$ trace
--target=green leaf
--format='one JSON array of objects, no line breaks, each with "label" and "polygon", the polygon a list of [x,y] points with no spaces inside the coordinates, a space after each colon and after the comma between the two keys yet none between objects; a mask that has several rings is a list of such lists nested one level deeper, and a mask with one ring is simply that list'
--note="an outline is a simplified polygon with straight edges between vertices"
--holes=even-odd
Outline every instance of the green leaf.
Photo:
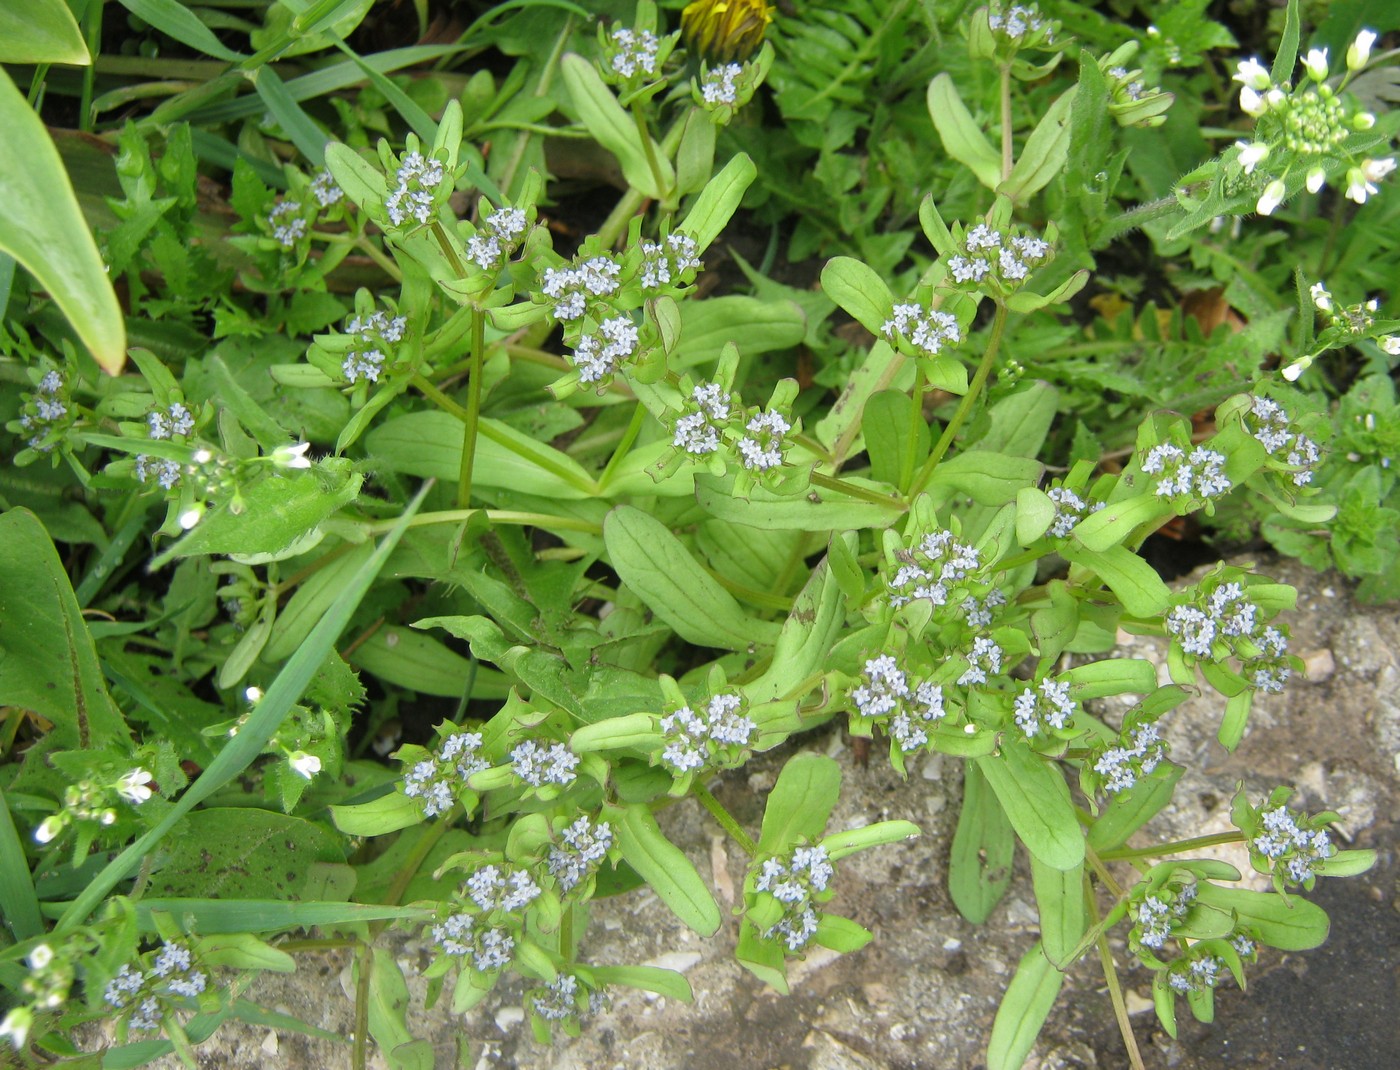
[{"label": "green leaf", "polygon": [[[927,423],[923,418],[911,419],[914,401],[905,391],[887,390],[872,395],[866,403],[862,418],[862,428],[870,463],[871,477],[875,480],[897,486],[907,483],[903,469],[907,454],[916,466],[927,456],[932,442]],[[911,423],[915,429],[915,443],[911,451],[909,445]]]},{"label": "green leaf", "polygon": [[1371,849],[1341,851],[1326,859],[1313,865],[1314,870],[1320,875],[1332,877],[1354,876],[1369,871],[1375,864],[1378,858],[1376,850]]},{"label": "green leaf", "polygon": [[1141,779],[1132,787],[1115,795],[1091,826],[1088,833],[1088,846],[1099,853],[1124,845],[1131,835],[1170,803],[1176,783],[1184,773],[1184,767],[1163,761],[1149,777]]},{"label": "green leaf", "polygon": [[1271,71],[1271,81],[1276,84],[1289,83],[1293,81],[1301,37],[1301,17],[1299,0],[1288,0],[1285,17],[1285,25]]},{"label": "green leaf", "polygon": [[842,832],[830,834],[822,839],[822,845],[827,849],[830,859],[834,861],[866,849],[910,840],[919,836],[922,830],[910,822],[901,820],[889,820]]},{"label": "green leaf", "polygon": [[263,652],[271,662],[279,662],[291,655],[304,640],[316,623],[333,602],[346,582],[362,567],[373,552],[372,544],[367,543],[347,548],[302,582],[281,609]]},{"label": "green leaf", "polygon": [[1057,966],[1063,968],[1068,965],[1067,959],[1079,943],[1087,928],[1083,880],[1083,864],[1069,870],[1060,870],[1045,865],[1032,855],[1031,861],[1034,892],[1040,921],[1041,943],[1047,958]]},{"label": "green leaf", "polygon": [[1295,895],[1286,898],[1274,892],[1258,892],[1237,888],[1228,888],[1206,882],[1199,882],[1197,901],[1227,913],[1234,911],[1240,924],[1256,929],[1262,943],[1281,950],[1290,951],[1307,950],[1321,945],[1326,939],[1330,924],[1326,912],[1320,907]]},{"label": "green leaf", "polygon": [[0,914],[10,928],[15,940],[22,941],[42,935],[45,928],[28,861],[11,814],[4,791],[0,788]]},{"label": "green leaf", "polygon": [[1071,562],[1079,565],[1095,574],[1113,591],[1129,614],[1138,617],[1152,617],[1164,611],[1170,598],[1170,590],[1151,566],[1139,556],[1121,545],[1111,545],[1102,550],[1092,551],[1067,539],[1060,549],[1061,555]]},{"label": "green leaf", "polygon": [[1070,139],[1070,112],[1076,93],[1076,87],[1072,86],[1058,97],[1045,112],[1027,140],[1007,180],[998,186],[998,192],[1005,194],[1018,203],[1024,203],[1056,177],[1065,166]]},{"label": "green leaf", "polygon": [[90,65],[91,58],[76,21],[64,0],[27,0],[23,3],[0,6],[0,63]]},{"label": "green leaf", "polygon": [[1152,495],[1144,493],[1111,503],[1078,522],[1071,534],[1072,539],[1091,552],[1100,553],[1123,543],[1141,526],[1159,523],[1172,515],[1171,507]]},{"label": "green leaf", "polygon": [[571,52],[563,57],[560,66],[564,81],[579,117],[594,138],[617,158],[627,181],[633,188],[653,199],[664,200],[669,197],[675,184],[675,176],[669,161],[659,147],[653,143],[651,148],[658,172],[653,171],[636,124],[601,78],[593,63]]},{"label": "green leaf", "polygon": [[882,326],[891,316],[895,299],[880,275],[862,261],[840,255],[829,260],[822,270],[821,283],[823,291],[875,336],[880,337]]},{"label": "green leaf", "polygon": [[660,748],[664,739],[659,733],[653,713],[638,712],[620,717],[610,718],[576,729],[570,740],[570,749],[579,754],[602,750],[635,749],[646,751]]},{"label": "green leaf", "polygon": [[147,887],[153,896],[241,899],[297,899],[303,896],[311,862],[344,862],[343,841],[320,824],[270,811],[247,807],[205,808],[190,814],[165,841],[166,863],[153,874]]},{"label": "green leaf", "polygon": [[[695,493],[698,503],[707,513],[720,519],[757,528],[805,531],[831,531],[889,527],[906,510],[903,501],[891,495],[888,506],[862,499],[847,498],[836,492],[821,489],[805,495],[782,496],[756,485],[748,493],[747,499],[735,497],[732,492],[734,476],[717,477],[698,473],[695,478]],[[848,482],[876,491],[889,490],[856,477],[844,477]]]},{"label": "green leaf", "polygon": [[749,617],[730,594],[710,576],[666,526],[643,511],[630,506],[619,506],[609,513],[604,524],[604,537],[610,560],[624,583],[651,611],[687,641],[703,646],[742,650],[753,644],[772,645],[781,630],[777,624]]},{"label": "green leaf", "polygon": [[473,671],[471,662],[433,637],[403,626],[386,625],[356,649],[351,657],[354,664],[379,678],[421,694],[453,698],[463,697]]},{"label": "green leaf", "polygon": [[349,805],[333,805],[329,808],[333,822],[339,831],[352,836],[375,836],[388,834],[421,823],[423,819],[423,809],[419,802],[397,791],[392,791],[368,802]]},{"label": "green leaf", "polygon": [[656,993],[689,1004],[694,999],[691,986],[684,976],[675,971],[658,967],[634,965],[588,967],[586,972],[601,984],[623,986]]},{"label": "green leaf", "polygon": [[702,190],[712,175],[715,151],[716,128],[706,113],[699,109],[692,109],[685,121],[685,125],[676,157],[676,192],[681,195]]},{"label": "green leaf", "polygon": [[931,119],[948,155],[969,168],[980,183],[990,189],[995,190],[1001,180],[1001,160],[999,154],[988,141],[968,110],[949,75],[942,72],[931,81],[927,93],[927,104]]},{"label": "green leaf", "polygon": [[983,924],[1003,897],[1011,879],[1016,839],[1012,827],[993,792],[974,761],[964,766],[963,802],[952,844],[948,865],[948,884],[950,896],[959,912],[974,925]]},{"label": "green leaf", "polygon": [[975,448],[941,461],[928,481],[928,486],[947,486],[965,494],[978,504],[996,506],[1015,500],[1021,490],[1036,483],[1044,467],[1032,458],[1011,456]]},{"label": "green leaf", "polygon": [[284,84],[270,66],[263,66],[248,75],[258,95],[267,106],[269,112],[302,154],[318,169],[324,166],[326,144],[330,139],[326,134],[289,94]]},{"label": "green leaf", "polygon": [[1072,684],[1074,697],[1083,700],[1131,693],[1147,695],[1157,689],[1156,667],[1148,660],[1131,658],[1110,658],[1074,667],[1060,677]]},{"label": "green leaf", "polygon": [[[394,955],[387,952],[370,950],[370,967],[368,1013],[368,1030],[393,1070],[433,1070],[435,1060],[432,1045],[426,1040],[415,1040],[406,1020],[409,1003],[408,987]],[[356,974],[365,967],[365,956],[355,956]],[[473,971],[463,970],[463,976],[474,976]]]},{"label": "green leaf", "polygon": [[1084,859],[1084,839],[1075,816],[1067,785],[1058,767],[1042,759],[1019,740],[1003,737],[999,755],[975,760],[987,779],[1018,836],[1032,854],[1048,866],[1069,871]]},{"label": "green leaf", "polygon": [[382,208],[387,192],[385,176],[376,166],[348,146],[341,143],[332,141],[323,148],[326,163],[337,183],[349,199],[363,209],[370,205],[376,205]]},{"label": "green leaf", "polygon": [[793,690],[824,667],[832,647],[840,636],[845,621],[841,589],[826,557],[814,570],[796,599],[776,641],[770,671],[745,689],[751,702],[765,702],[792,695]]},{"label": "green leaf", "polygon": [[763,939],[755,925],[746,918],[741,924],[741,930],[735,954],[738,963],[783,996],[790,992],[786,977],[786,960],[782,948],[776,941]]},{"label": "green leaf", "polygon": [[873,938],[873,934],[869,930],[852,920],[838,915],[822,914],[813,937],[814,941],[821,946],[841,954],[853,953],[866,946]]},{"label": "green leaf", "polygon": [[235,497],[210,510],[189,532],[154,560],[151,567],[159,567],[172,558],[207,554],[276,555],[301,544],[320,524],[357,497],[364,476],[348,470],[330,471],[322,468],[297,475],[269,475]]},{"label": "green leaf", "polygon": [[679,228],[695,239],[700,252],[704,251],[724,229],[741,203],[744,194],[756,176],[757,170],[748,154],[738,153],[730,159],[723,169],[707,183]]},{"label": "green leaf", "polygon": [[787,760],[766,802],[758,849],[760,855],[783,854],[804,839],[815,841],[822,836],[831,812],[839,798],[842,776],[839,764],[825,755],[804,753]]},{"label": "green leaf", "polygon": [[207,26],[187,7],[176,0],[119,0],[124,7],[159,31],[197,51],[225,61],[235,62],[246,58],[241,54],[227,49]]},{"label": "green leaf", "polygon": [[5,131],[5,158],[0,167],[0,252],[15,258],[53,298],[98,363],[107,373],[116,374],[124,364],[126,344],[125,319],[61,159],[43,124],[5,71],[0,69],[0,128]]},{"label": "green leaf", "polygon": [[1054,1004],[1065,977],[1047,958],[1041,945],[1038,941],[1021,960],[996,1015],[988,1045],[986,1070],[1021,1070]]},{"label": "green leaf", "polygon": [[793,347],[803,341],[807,328],[807,319],[800,306],[789,300],[770,301],[748,296],[733,294],[699,301],[688,301],[681,304],[681,338],[668,363],[674,371],[714,361],[724,344],[734,338],[740,338],[745,356]]},{"label": "green leaf", "polygon": [[615,833],[624,859],[644,880],[681,921],[702,936],[712,936],[721,924],[720,910],[709,890],[685,854],[665,837],[648,807],[639,803],[623,808],[608,807],[604,812]]},{"label": "green leaf", "polygon": [[25,509],[12,509],[0,516],[0,706],[32,710],[53,723],[49,738],[61,749],[100,748],[109,744],[126,745],[131,733],[108,692],[92,638],[55,547],[37,516]]}]

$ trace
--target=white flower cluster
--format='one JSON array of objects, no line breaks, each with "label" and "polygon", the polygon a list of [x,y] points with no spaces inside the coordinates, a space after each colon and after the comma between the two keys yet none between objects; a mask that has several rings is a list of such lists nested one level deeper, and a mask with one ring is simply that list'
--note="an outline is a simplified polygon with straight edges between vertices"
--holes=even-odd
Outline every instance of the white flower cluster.
[{"label": "white flower cluster", "polygon": [[713,695],[698,712],[686,705],[660,718],[659,727],[665,739],[660,758],[662,764],[674,775],[680,776],[700,769],[710,764],[733,764],[758,732],[757,724],[742,711],[743,699],[737,691]]},{"label": "white flower cluster", "polygon": [[818,914],[813,904],[814,894],[827,891],[835,872],[825,848],[819,845],[796,847],[787,859],[769,858],[761,862],[755,884],[756,891],[770,893],[784,908],[784,917],[762,934],[765,939],[781,939],[789,952],[799,952],[809,943],[819,924]]},{"label": "white flower cluster", "polygon": [[1263,397],[1254,397],[1245,419],[1246,426],[1271,456],[1277,453],[1284,453],[1285,463],[1295,470],[1290,474],[1295,486],[1303,486],[1311,482],[1314,470],[1320,459],[1319,446],[1306,436],[1292,429],[1287,411],[1274,400]]},{"label": "white flower cluster", "polygon": [[27,444],[31,448],[41,452],[48,452],[52,447],[44,444],[43,440],[54,424],[68,415],[66,403],[59,395],[65,384],[59,373],[51,369],[40,380],[34,393],[29,396],[19,419],[21,429],[32,434]]},{"label": "white flower cluster", "polygon": [[271,227],[274,239],[285,249],[292,249],[308,232],[308,222],[302,213],[303,207],[299,202],[279,198],[268,212],[267,223]]},{"label": "white flower cluster", "polygon": [[899,746],[902,752],[910,753],[928,744],[929,738],[925,727],[946,717],[943,688],[927,680],[911,689],[907,676],[892,656],[884,655],[866,661],[864,668],[864,682],[852,690],[851,697],[860,716],[875,720]]},{"label": "white flower cluster", "polygon": [[712,454],[719,449],[722,433],[728,428],[732,415],[732,397],[717,383],[701,383],[694,387],[687,407],[691,409],[676,420],[672,445],[696,457]]},{"label": "white flower cluster", "polygon": [[611,40],[615,49],[610,64],[613,71],[623,78],[631,78],[640,71],[648,75],[655,75],[659,44],[656,35],[648,30],[634,30],[626,28],[618,28],[611,33]]},{"label": "white flower cluster", "polygon": [[460,912],[449,915],[442,923],[431,926],[429,931],[432,940],[441,952],[450,956],[470,957],[476,972],[489,973],[502,969],[511,962],[515,947],[515,939],[507,928],[478,926],[474,917],[470,913]]},{"label": "white flower cluster", "polygon": [[[1347,163],[1345,196],[1360,205],[1379,191],[1376,183],[1396,169],[1394,158],[1354,158],[1344,145],[1353,132],[1369,130],[1376,122],[1374,114],[1350,106],[1343,95],[1326,83],[1329,76],[1328,49],[1313,48],[1301,60],[1308,77],[1296,91],[1290,84],[1274,85],[1270,71],[1256,57],[1240,62],[1232,79],[1241,83],[1240,108],[1257,121],[1253,140],[1237,142],[1238,160],[1247,175],[1276,159],[1281,165],[1265,168],[1273,177],[1259,197],[1255,210],[1264,215],[1272,214],[1287,195],[1286,177],[1295,165],[1306,168],[1305,186],[1311,193],[1319,192],[1327,182],[1327,162]],[[1347,52],[1347,82],[1353,73],[1366,65],[1377,34],[1363,29]]]},{"label": "white flower cluster", "polygon": [[559,322],[569,322],[583,318],[587,310],[590,298],[604,298],[613,295],[619,288],[620,265],[608,256],[593,256],[575,266],[545,269],[541,292],[552,302],[551,313]]},{"label": "white flower cluster", "polygon": [[1291,811],[1285,805],[1260,813],[1262,831],[1250,841],[1253,849],[1267,858],[1276,870],[1281,866],[1289,883],[1303,883],[1315,875],[1315,865],[1334,855],[1335,849],[1326,830],[1307,828],[1299,825]]},{"label": "white flower cluster", "polygon": [[1183,651],[1203,659],[1213,659],[1216,643],[1222,643],[1232,655],[1239,658],[1253,689],[1267,692],[1281,692],[1292,671],[1286,661],[1288,644],[1286,635],[1279,628],[1264,625],[1257,606],[1248,600],[1241,583],[1227,582],[1216,587],[1198,604],[1177,605],[1170,610],[1164,621],[1167,632],[1177,641]]},{"label": "white flower cluster", "polygon": [[[1194,883],[1180,885],[1173,894],[1146,896],[1138,906],[1134,930],[1141,945],[1155,950],[1162,948],[1171,935],[1174,924],[1185,917],[1196,897],[1197,889]],[[1169,889],[1163,889],[1164,893],[1169,893]]]},{"label": "white flower cluster", "polygon": [[135,459],[135,468],[134,473],[139,482],[144,483],[153,479],[165,490],[172,489],[178,484],[182,474],[182,469],[178,462],[168,458],[154,458],[144,454],[138,454]]},{"label": "white flower cluster", "polygon": [[974,641],[973,649],[968,656],[969,665],[956,682],[961,686],[986,684],[990,675],[998,675],[1002,670],[1004,653],[998,643],[985,636],[977,636]]},{"label": "white flower cluster", "polygon": [[1186,994],[1215,988],[1220,980],[1220,972],[1224,964],[1220,958],[1212,955],[1205,955],[1198,957],[1180,959],[1172,963],[1167,975],[1167,982],[1173,990],[1180,994]]},{"label": "white flower cluster", "polygon": [[699,270],[703,265],[698,256],[698,245],[694,238],[682,233],[668,234],[664,242],[653,242],[643,239],[640,243],[641,256],[640,279],[643,288],[650,292],[657,292],[662,288],[679,282],[682,274],[689,270]]},{"label": "white flower cluster", "polygon": [[738,91],[737,80],[743,75],[743,67],[736,63],[729,63],[711,69],[705,74],[700,87],[703,102],[709,106],[734,105],[738,103]]},{"label": "white flower cluster", "polygon": [[571,752],[565,744],[556,742],[550,743],[547,747],[535,740],[525,740],[510,751],[511,765],[516,776],[530,786],[541,787],[549,784],[565,786],[575,780],[579,757]]},{"label": "white flower cluster", "polygon": [[935,607],[947,604],[952,590],[981,567],[980,553],[969,544],[959,542],[951,531],[940,529],[922,537],[912,549],[898,552],[900,566],[888,584],[891,605],[897,608],[917,600],[927,600]]},{"label": "white flower cluster", "polygon": [[585,813],[559,833],[564,844],[551,846],[546,862],[548,870],[555,878],[562,893],[566,894],[586,881],[597,869],[612,846],[613,834],[610,824],[605,821],[594,821]]},{"label": "white flower cluster", "polygon": [[157,409],[147,414],[147,421],[150,438],[154,440],[170,439],[173,435],[188,436],[194,431],[195,423],[194,418],[185,405],[179,402],[174,402],[164,411]]},{"label": "white flower cluster", "polygon": [[470,239],[467,246],[467,256],[484,271],[495,270],[513,252],[517,241],[527,228],[527,218],[525,212],[518,208],[510,206],[492,210],[483,221],[483,229]]},{"label": "white flower cluster", "polygon": [[344,196],[344,191],[339,187],[329,169],[323,169],[311,180],[310,191],[320,207],[325,208],[331,207],[340,202]]},{"label": "white flower cluster", "polygon": [[[1034,33],[1043,29],[1046,24],[1044,19],[1036,5],[1014,4],[989,12],[989,25],[991,29],[1014,41],[1019,41],[1029,33]],[[1046,41],[1051,36],[1047,32]]]},{"label": "white flower cluster", "polygon": [[618,371],[622,364],[636,354],[639,340],[638,327],[629,315],[623,314],[603,320],[597,332],[581,335],[571,358],[582,382],[592,384],[602,382]]},{"label": "white flower cluster", "polygon": [[1005,234],[981,222],[969,229],[964,238],[964,253],[950,258],[947,263],[953,279],[958,284],[971,283],[976,285],[988,280],[1000,283],[1005,289],[1012,289],[1028,276],[1031,269],[1050,254],[1051,248],[1048,242],[1034,236]]},{"label": "white flower cluster", "polygon": [[541,890],[524,868],[508,865],[487,864],[474,871],[467,877],[463,887],[468,896],[483,914],[500,911],[516,913],[523,912],[539,895]]},{"label": "white flower cluster", "polygon": [[447,811],[454,805],[457,791],[465,788],[469,777],[490,767],[490,763],[477,753],[482,744],[482,734],[473,732],[458,732],[444,739],[436,757],[419,761],[404,777],[404,795],[424,799],[424,815],[432,817]]},{"label": "white flower cluster", "polygon": [[1155,724],[1146,723],[1137,725],[1123,733],[1119,745],[1106,749],[1093,764],[1093,769],[1103,780],[1103,790],[1109,794],[1116,794],[1135,786],[1139,777],[1150,775],[1164,756],[1166,747]]},{"label": "white flower cluster", "polygon": [[962,601],[959,608],[963,611],[965,619],[971,627],[980,629],[989,627],[994,619],[996,609],[1007,604],[1007,598],[1004,592],[999,589],[993,589],[982,600],[970,594]]},{"label": "white flower cluster", "polygon": [[427,157],[417,151],[411,151],[404,156],[396,174],[397,185],[386,197],[385,208],[392,223],[397,226],[404,225],[406,221],[412,220],[419,224],[427,224],[432,218],[435,202],[446,175],[443,163],[435,158]]},{"label": "white flower cluster", "polygon": [[1063,487],[1053,487],[1046,493],[1055,504],[1055,516],[1049,530],[1054,537],[1061,538],[1067,537],[1084,517],[1105,507],[1105,502],[1086,501],[1073,491]]},{"label": "white flower cluster", "polygon": [[404,316],[389,317],[385,312],[376,310],[363,317],[357,315],[349,320],[345,329],[347,335],[356,336],[357,346],[347,353],[342,363],[342,371],[347,381],[352,384],[358,381],[377,382],[386,361],[386,350],[403,339],[407,324]]},{"label": "white flower cluster", "polygon": [[781,466],[786,445],[784,437],[791,429],[789,422],[778,412],[770,410],[753,413],[746,425],[747,434],[736,442],[744,467],[754,471],[763,472]]},{"label": "white flower cluster", "polygon": [[157,954],[151,968],[144,972],[125,963],[104,988],[104,998],[108,1006],[118,1012],[130,1012],[130,1026],[138,1030],[154,1030],[158,1028],[169,997],[195,998],[207,988],[207,978],[204,972],[193,968],[192,954],[183,944],[167,941]]},{"label": "white flower cluster", "polygon": [[1077,708],[1077,703],[1069,697],[1069,683],[1047,677],[1040,682],[1039,691],[1028,686],[1014,700],[1014,721],[1028,738],[1034,737],[1046,728],[1062,730],[1068,726]]},{"label": "white flower cluster", "polygon": [[1142,463],[1142,472],[1162,477],[1157,481],[1155,493],[1160,497],[1193,496],[1209,500],[1222,496],[1231,489],[1232,483],[1222,470],[1227,460],[1223,454],[1199,445],[1188,454],[1181,447],[1169,442],[1152,447]]},{"label": "white flower cluster", "polygon": [[882,324],[881,331],[887,340],[896,346],[901,339],[923,356],[937,356],[945,346],[955,346],[963,339],[955,316],[936,310],[930,310],[917,303],[902,303],[894,306],[891,318]]}]

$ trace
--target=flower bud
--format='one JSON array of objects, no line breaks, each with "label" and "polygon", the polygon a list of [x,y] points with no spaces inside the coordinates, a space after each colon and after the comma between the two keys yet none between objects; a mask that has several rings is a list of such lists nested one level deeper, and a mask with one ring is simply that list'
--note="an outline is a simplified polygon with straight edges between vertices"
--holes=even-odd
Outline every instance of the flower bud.
[{"label": "flower bud", "polygon": [[1286,187],[1282,180],[1276,179],[1268,184],[1265,188],[1257,203],[1256,210],[1260,215],[1271,215],[1282,202],[1286,194]]},{"label": "flower bud", "polygon": [[1326,48],[1318,49],[1314,48],[1309,50],[1303,61],[1308,76],[1317,82],[1325,81],[1329,73],[1328,62],[1328,52]]},{"label": "flower bud", "polygon": [[1316,193],[1325,185],[1326,173],[1324,168],[1320,166],[1316,166],[1309,171],[1306,178],[1306,187],[1310,193]]},{"label": "flower bud", "polygon": [[1377,34],[1370,30],[1363,29],[1358,34],[1355,40],[1349,48],[1346,55],[1346,62],[1349,70],[1355,71],[1365,67],[1369,61],[1371,50],[1377,38]]}]

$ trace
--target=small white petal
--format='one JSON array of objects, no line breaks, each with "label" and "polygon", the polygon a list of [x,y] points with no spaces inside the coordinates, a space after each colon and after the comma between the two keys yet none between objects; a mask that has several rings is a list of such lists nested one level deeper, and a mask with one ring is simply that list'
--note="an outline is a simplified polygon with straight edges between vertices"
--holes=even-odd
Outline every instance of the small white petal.
[{"label": "small white petal", "polygon": [[1379,338],[1379,343],[1384,352],[1390,355],[1396,356],[1400,356],[1400,336],[1394,335]]},{"label": "small white petal", "polygon": [[289,763],[295,772],[309,780],[321,771],[322,765],[321,760],[316,756],[302,751],[298,751],[289,755]]},{"label": "small white petal", "polygon": [[1324,81],[1328,75],[1328,49],[1324,48],[1309,50],[1303,61],[1309,77],[1319,82]]},{"label": "small white petal", "polygon": [[1232,80],[1236,80],[1248,87],[1257,90],[1263,90],[1268,89],[1271,83],[1270,73],[1256,57],[1238,63],[1237,71]]},{"label": "small white petal", "polygon": [[193,528],[199,521],[202,517],[204,510],[203,506],[197,506],[186,511],[178,517],[178,522],[181,528],[187,531]]},{"label": "small white petal", "polygon": [[1370,57],[1371,50],[1378,36],[1375,32],[1363,28],[1358,34],[1355,40],[1348,50],[1346,58],[1347,65],[1349,70],[1358,70],[1366,65]]},{"label": "small white petal", "polygon": [[1242,111],[1251,116],[1258,117],[1266,110],[1266,98],[1249,86],[1243,86],[1240,91],[1240,106]]},{"label": "small white petal", "polygon": [[1312,168],[1308,173],[1306,179],[1306,186],[1309,192],[1315,194],[1324,186],[1326,178],[1326,172],[1321,166]]},{"label": "small white petal", "polygon": [[1286,194],[1286,188],[1282,180],[1274,180],[1268,184],[1259,199],[1256,208],[1257,212],[1262,215],[1271,215],[1282,202]]},{"label": "small white petal", "polygon": [[1253,173],[1258,164],[1268,156],[1270,150],[1268,145],[1263,143],[1249,143],[1241,141],[1235,143],[1240,152],[1238,158],[1246,173]]},{"label": "small white petal", "polygon": [[1364,176],[1368,182],[1375,182],[1379,181],[1395,171],[1397,164],[1395,158],[1383,158],[1379,159],[1364,159],[1361,169]]}]

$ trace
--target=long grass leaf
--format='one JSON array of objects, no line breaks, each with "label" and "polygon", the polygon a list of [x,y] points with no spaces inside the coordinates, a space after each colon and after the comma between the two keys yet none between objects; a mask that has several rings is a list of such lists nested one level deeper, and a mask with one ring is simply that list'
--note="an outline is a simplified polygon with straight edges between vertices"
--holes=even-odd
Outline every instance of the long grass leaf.
[{"label": "long grass leaf", "polygon": [[43,930],[43,923],[27,860],[2,789],[0,789],[0,913],[16,940],[22,941],[41,934]]},{"label": "long grass leaf", "polygon": [[120,0],[123,6],[161,32],[200,52],[231,62],[242,60],[244,56],[225,47],[205,24],[184,5],[174,0]]},{"label": "long grass leaf", "polygon": [[324,149],[329,137],[289,94],[284,84],[270,66],[264,66],[249,75],[258,95],[274,118],[305,158],[317,168],[324,167]]},{"label": "long grass leaf", "polygon": [[392,530],[387,534],[363,568],[349,584],[271,684],[239,733],[230,739],[218,756],[175,802],[163,820],[119,854],[66,909],[55,928],[56,933],[67,932],[83,922],[115,886],[133,872],[150,850],[156,846],[183,816],[218,789],[236,777],[256,759],[331,652],[335,642],[425,498],[431,484],[426,484],[409,504]]}]

